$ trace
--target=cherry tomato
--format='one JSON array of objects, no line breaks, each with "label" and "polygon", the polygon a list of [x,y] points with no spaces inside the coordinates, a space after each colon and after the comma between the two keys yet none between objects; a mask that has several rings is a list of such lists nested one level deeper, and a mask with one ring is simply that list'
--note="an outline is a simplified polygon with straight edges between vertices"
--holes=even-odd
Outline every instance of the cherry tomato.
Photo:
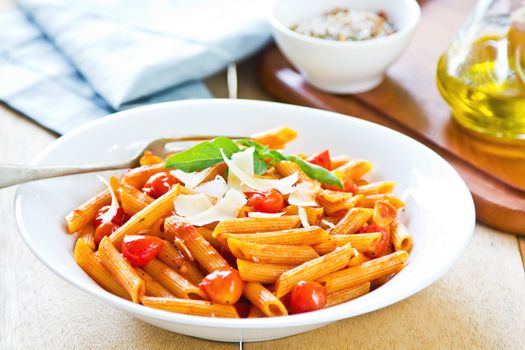
[{"label": "cherry tomato", "polygon": [[[111,222],[116,225],[121,226],[128,221],[130,217],[126,214],[125,213],[121,207],[120,206],[117,210],[115,215],[111,218]],[[105,215],[111,206],[107,205],[99,209],[95,218],[94,223],[95,227],[97,227],[101,225],[104,220]]]},{"label": "cherry tomato", "polygon": [[234,304],[238,301],[242,294],[244,285],[239,273],[236,269],[231,268],[231,269],[216,270],[207,275],[199,285],[199,288],[207,294],[213,302],[224,304]]},{"label": "cherry tomato", "polygon": [[324,150],[324,151],[316,153],[312,155],[308,158],[307,159],[308,162],[325,168],[329,170],[331,170],[332,167],[331,162],[331,158],[328,150]]},{"label": "cherry tomato", "polygon": [[269,213],[276,213],[282,211],[284,204],[284,199],[281,193],[274,189],[269,190],[271,191],[260,191],[244,192],[248,197],[248,205],[256,210],[254,211]]},{"label": "cherry tomato", "polygon": [[315,311],[324,308],[326,305],[326,292],[325,287],[318,283],[313,281],[308,282],[304,281],[301,281],[294,287],[291,293],[291,308],[293,314]]},{"label": "cherry tomato", "polygon": [[383,255],[387,248],[390,240],[390,235],[388,231],[382,228],[375,224],[367,225],[360,228],[356,233],[364,233],[381,232],[381,238],[376,247],[376,251],[369,253],[365,253],[366,256],[370,258],[377,258]]},{"label": "cherry tomato", "polygon": [[162,172],[152,175],[143,186],[142,191],[153,198],[157,198],[161,196],[167,192],[171,189],[172,185],[176,184],[179,182],[174,176],[169,173]]},{"label": "cherry tomato", "polygon": [[160,238],[153,236],[129,235],[124,237],[121,251],[125,258],[130,262],[132,266],[139,267],[144,266],[157,256],[163,247],[163,242]]},{"label": "cherry tomato", "polygon": [[102,222],[98,227],[97,225],[94,235],[94,239],[95,243],[97,246],[104,237],[105,236],[109,236],[121,226],[115,224],[112,222]]}]

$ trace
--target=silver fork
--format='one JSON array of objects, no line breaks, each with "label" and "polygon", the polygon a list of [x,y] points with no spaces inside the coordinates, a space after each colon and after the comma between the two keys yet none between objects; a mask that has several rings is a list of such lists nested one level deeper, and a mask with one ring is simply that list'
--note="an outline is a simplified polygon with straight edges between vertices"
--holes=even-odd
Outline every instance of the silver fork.
[{"label": "silver fork", "polygon": [[[154,154],[164,158],[170,153],[178,152],[184,150],[181,148],[166,150],[166,144],[177,142],[202,141],[213,139],[215,136],[207,136],[187,136],[167,138],[162,138],[151,141],[131,158],[120,162],[98,163],[86,165],[60,166],[33,166],[4,164],[0,165],[0,189],[14,185],[32,181],[56,177],[79,174],[135,167],[139,165],[139,161],[145,151],[150,151]],[[236,136],[226,136],[233,139],[243,138]]]}]

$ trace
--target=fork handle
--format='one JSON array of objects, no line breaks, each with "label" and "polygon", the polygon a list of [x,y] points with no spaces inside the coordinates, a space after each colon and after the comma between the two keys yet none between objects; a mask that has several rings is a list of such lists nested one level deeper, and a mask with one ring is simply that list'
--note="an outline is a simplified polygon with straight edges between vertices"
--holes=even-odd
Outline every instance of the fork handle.
[{"label": "fork handle", "polygon": [[4,164],[0,164],[0,189],[14,185],[20,184],[31,181],[56,177],[71,175],[94,172],[118,169],[128,168],[133,166],[132,162],[127,162],[123,163],[101,163],[88,165],[66,166],[33,166]]}]

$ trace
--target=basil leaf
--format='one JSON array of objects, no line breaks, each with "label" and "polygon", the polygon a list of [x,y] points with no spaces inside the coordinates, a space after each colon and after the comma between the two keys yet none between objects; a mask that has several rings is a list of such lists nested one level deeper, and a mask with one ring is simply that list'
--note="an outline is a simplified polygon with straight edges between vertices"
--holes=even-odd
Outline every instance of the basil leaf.
[{"label": "basil leaf", "polygon": [[219,155],[220,155],[220,151],[218,150],[222,149],[225,155],[229,158],[235,153],[239,152],[240,150],[238,146],[235,142],[230,139],[226,137],[217,137],[211,141],[211,144],[219,151]]},{"label": "basil leaf", "polygon": [[242,139],[237,141],[237,143],[249,147],[255,147],[255,153],[263,160],[267,159],[270,160],[270,164],[272,165],[276,163],[287,159],[279,151],[269,149],[268,147],[260,144],[252,140],[246,139]]},{"label": "basil leaf", "polygon": [[254,173],[258,175],[262,175],[263,174],[267,171],[268,167],[267,163],[262,159],[260,157],[257,153],[254,153]]},{"label": "basil leaf", "polygon": [[287,159],[297,164],[305,174],[311,178],[316,180],[322,183],[333,185],[343,189],[343,185],[339,179],[332,173],[326,169],[320,166],[312,164],[296,156],[288,156]]},{"label": "basil leaf", "polygon": [[206,141],[198,144],[192,147],[187,150],[173,155],[166,160],[165,168],[175,168],[187,172],[199,171],[220,163],[224,161],[223,160],[220,150],[222,149],[224,153],[227,157],[231,157],[232,154],[239,151],[238,145],[230,139],[223,137],[218,137],[210,142]]}]

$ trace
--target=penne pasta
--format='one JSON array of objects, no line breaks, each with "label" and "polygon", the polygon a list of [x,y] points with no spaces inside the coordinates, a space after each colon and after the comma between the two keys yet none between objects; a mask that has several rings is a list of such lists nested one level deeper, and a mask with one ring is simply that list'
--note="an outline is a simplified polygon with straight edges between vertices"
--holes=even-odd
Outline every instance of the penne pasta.
[{"label": "penne pasta", "polygon": [[188,248],[192,255],[207,272],[212,272],[218,269],[225,269],[230,267],[226,260],[224,259],[210,243],[204,239],[193,225],[189,224],[186,220],[174,215],[165,220],[165,231],[172,233],[177,237],[181,239],[185,246]]},{"label": "penne pasta", "polygon": [[364,283],[364,284],[353,287],[348,288],[340,291],[329,294],[326,297],[326,307],[334,306],[352,300],[361,296],[368,293],[370,290],[371,283],[369,282]]},{"label": "penne pasta", "polygon": [[126,214],[131,216],[136,214],[154,201],[154,199],[136,188],[122,181],[119,188],[120,199],[122,208]]},{"label": "penne pasta", "polygon": [[345,176],[355,181],[355,180],[359,179],[373,169],[373,164],[367,160],[354,159],[335,169],[337,171],[339,171],[345,174]]},{"label": "penne pasta", "polygon": [[372,259],[368,257],[363,253],[354,248],[354,255],[350,260],[348,264],[348,267],[355,266],[359,265],[367,261],[369,261]]},{"label": "penne pasta", "polygon": [[203,292],[196,286],[172,269],[158,259],[154,259],[144,266],[143,265],[143,270],[160,283],[169,291],[179,298],[192,299],[208,299],[206,294]]},{"label": "penne pasta", "polygon": [[249,218],[226,219],[221,221],[215,228],[213,232],[213,237],[217,237],[219,234],[226,233],[246,233],[267,232],[298,228],[301,222],[298,216],[282,216],[277,218]]},{"label": "penne pasta", "polygon": [[194,284],[197,285],[201,282],[204,276],[197,266],[191,262],[186,260],[176,247],[168,241],[164,240],[164,246],[157,256],[157,258],[173,269]]},{"label": "penne pasta", "polygon": [[330,239],[330,235],[323,229],[317,226],[312,226],[308,228],[299,228],[279,231],[243,234],[236,233],[236,234],[229,233],[221,234],[217,239],[223,239],[234,238],[243,241],[265,244],[283,244],[294,245],[298,244],[313,245],[328,241]]},{"label": "penne pasta", "polygon": [[222,247],[217,238],[213,237],[213,230],[210,229],[206,227],[197,227],[197,230],[205,240],[209,242],[214,248],[218,250],[222,249]]},{"label": "penne pasta", "polygon": [[275,293],[276,297],[280,298],[292,291],[299,281],[310,281],[315,280],[328,273],[340,270],[346,267],[353,253],[351,244],[347,244],[342,247],[330,253],[315,259],[306,262],[292,269],[282,273],[275,283]]},{"label": "penne pasta", "polygon": [[297,132],[289,127],[282,127],[274,129],[252,135],[252,139],[257,142],[270,148],[275,149],[283,149],[287,143],[294,140],[297,136]]},{"label": "penne pasta", "polygon": [[387,201],[383,200],[378,200],[375,204],[374,208],[373,221],[376,224],[380,227],[387,227],[396,219],[397,215],[397,209],[391,204]]},{"label": "penne pasta", "polygon": [[321,255],[329,253],[337,248],[342,246],[348,243],[351,243],[352,247],[356,249],[361,252],[374,252],[380,239],[382,235],[381,232],[376,232],[372,233],[354,234],[335,235],[331,235],[330,240],[313,246],[317,253]]},{"label": "penne pasta", "polygon": [[164,286],[155,280],[150,276],[143,270],[139,268],[135,268],[137,274],[144,280],[145,284],[145,293],[147,296],[160,297],[174,297],[174,295],[167,290]]},{"label": "penne pasta", "polygon": [[141,166],[130,170],[122,177],[122,182],[130,185],[136,188],[141,189],[149,178],[153,175],[166,170],[163,163],[159,163],[157,164]]},{"label": "penne pasta", "polygon": [[374,208],[377,201],[382,200],[386,200],[396,208],[399,209],[404,207],[405,203],[400,199],[392,194],[388,193],[384,194],[375,194],[364,196],[357,204],[357,206],[369,208]]},{"label": "penne pasta", "polygon": [[280,299],[279,299],[261,284],[256,282],[248,282],[244,284],[243,295],[255,306],[264,314],[269,317],[280,316],[288,315],[286,308]]},{"label": "penne pasta", "polygon": [[395,183],[391,181],[379,181],[381,182],[377,182],[366,184],[367,185],[358,186],[357,191],[358,194],[362,194],[366,196],[370,195],[377,194],[391,193],[395,187]]},{"label": "penne pasta", "polygon": [[405,226],[401,223],[397,223],[392,227],[391,234],[391,240],[393,244],[396,251],[402,250],[407,252],[411,250],[413,242],[412,237]]},{"label": "penne pasta", "polygon": [[134,234],[153,225],[156,221],[170,213],[173,209],[173,200],[180,193],[181,186],[177,184],[166,193],[157,199],[149,205],[133,216],[123,225],[110,235],[110,241],[116,246],[120,246],[122,240],[125,235]]},{"label": "penne pasta", "polygon": [[308,176],[304,173],[296,163],[289,161],[283,161],[274,165],[276,170],[282,175],[280,176],[286,177],[292,175],[293,173],[297,173],[299,177],[299,181],[308,181],[310,180]]},{"label": "penne pasta", "polygon": [[143,297],[141,302],[144,306],[167,311],[191,315],[212,317],[235,318],[239,318],[239,315],[233,305],[223,305],[215,303],[209,301],[173,298]]},{"label": "penne pasta", "polygon": [[329,233],[333,235],[346,234],[352,234],[358,231],[368,220],[372,218],[374,211],[368,208],[352,208],[345,215]]},{"label": "penne pasta", "polygon": [[331,157],[331,170],[333,170],[337,169],[350,161],[350,159],[348,156],[342,155],[337,155],[339,156],[335,156]]},{"label": "penne pasta", "polygon": [[109,192],[105,191],[90,199],[71,212],[66,216],[66,222],[69,233],[73,233],[78,231],[81,228],[89,223],[93,222],[98,211],[102,207],[111,203],[111,196]]},{"label": "penne pasta", "polygon": [[89,247],[91,250],[95,250],[96,247],[94,233],[95,233],[95,229],[94,225],[90,223],[82,227],[78,230],[78,235],[79,239],[83,240]]},{"label": "penne pasta", "polygon": [[365,262],[359,265],[350,267],[339,271],[328,274],[318,279],[318,282],[325,285],[328,294],[368,282],[372,281],[379,278],[399,271],[403,268],[405,263],[408,258],[408,253],[404,251],[400,251]]},{"label": "penne pasta", "polygon": [[233,238],[228,238],[227,241],[228,246],[231,252],[236,258],[258,262],[278,264],[299,264],[316,258],[319,256],[312,247],[305,245],[288,245],[266,244],[254,243],[241,241]]},{"label": "penne pasta", "polygon": [[258,263],[246,260],[237,259],[237,268],[241,277],[243,281],[256,282],[267,284],[271,284],[275,282],[282,273],[291,269],[298,265],[271,264],[267,263]]},{"label": "penne pasta", "polygon": [[74,258],[76,262],[82,269],[89,276],[98,284],[107,291],[122,298],[131,300],[129,293],[115,280],[109,271],[105,268],[100,259],[83,239],[78,239],[74,251]]},{"label": "penne pasta", "polygon": [[128,293],[131,297],[131,300],[135,303],[139,303],[141,295],[144,295],[145,290],[144,281],[139,277],[137,273],[129,263],[115,248],[108,237],[104,237],[101,241],[99,245],[98,253],[102,263],[115,279]]},{"label": "penne pasta", "polygon": [[361,195],[355,195],[348,199],[343,200],[334,202],[331,202],[323,198],[319,198],[319,204],[323,207],[326,214],[330,215],[344,210],[348,210],[354,208],[363,196]]},{"label": "penne pasta", "polygon": [[256,318],[265,317],[265,314],[258,308],[252,304],[249,311],[247,319],[248,318]]}]

